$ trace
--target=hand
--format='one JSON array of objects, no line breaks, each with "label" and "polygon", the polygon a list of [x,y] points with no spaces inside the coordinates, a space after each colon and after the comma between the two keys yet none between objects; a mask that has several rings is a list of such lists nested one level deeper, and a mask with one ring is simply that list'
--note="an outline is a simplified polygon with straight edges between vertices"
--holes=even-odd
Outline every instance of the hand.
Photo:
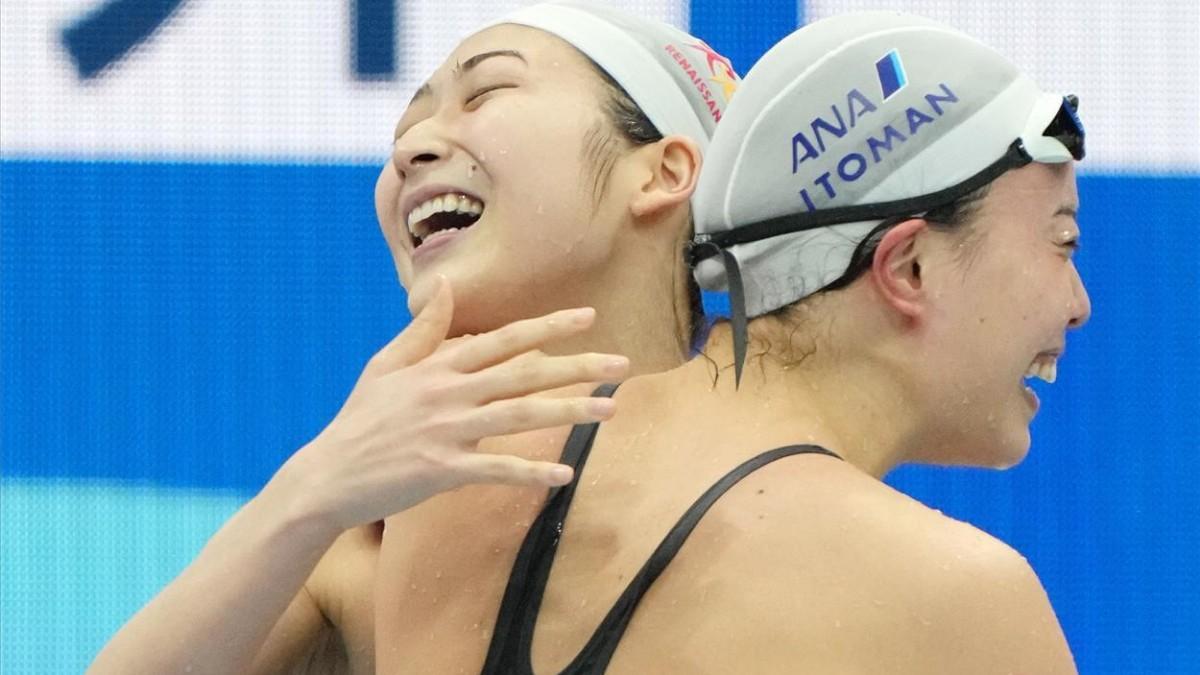
[{"label": "hand", "polygon": [[338,532],[397,513],[439,493],[472,483],[494,483],[521,486],[553,486],[567,484],[573,475],[570,467],[504,455],[479,454],[475,451],[482,438],[608,419],[615,410],[612,399],[597,397],[544,398],[533,394],[573,384],[621,379],[628,372],[629,360],[622,356],[593,354],[552,357],[538,351],[539,346],[586,330],[594,320],[594,310],[587,308],[560,311],[538,318],[516,322],[487,334],[445,340],[454,310],[450,285],[443,280],[435,295],[413,322],[370,360],[340,412],[319,436],[289,459],[275,479],[289,485],[309,508]]}]

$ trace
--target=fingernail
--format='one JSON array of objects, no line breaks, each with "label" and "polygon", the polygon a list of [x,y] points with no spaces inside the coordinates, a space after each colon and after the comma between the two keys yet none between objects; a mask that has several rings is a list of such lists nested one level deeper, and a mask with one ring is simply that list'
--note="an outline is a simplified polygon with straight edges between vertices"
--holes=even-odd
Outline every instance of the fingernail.
[{"label": "fingernail", "polygon": [[549,476],[551,484],[556,485],[564,485],[570,482],[573,476],[573,470],[569,467],[560,465],[550,469]]},{"label": "fingernail", "polygon": [[588,307],[574,310],[571,314],[570,317],[571,322],[577,325],[584,325],[590,322],[594,318],[595,314],[594,308]]},{"label": "fingernail", "polygon": [[613,400],[608,398],[594,398],[589,401],[588,410],[593,416],[606,417],[612,414],[615,409],[615,404]]}]

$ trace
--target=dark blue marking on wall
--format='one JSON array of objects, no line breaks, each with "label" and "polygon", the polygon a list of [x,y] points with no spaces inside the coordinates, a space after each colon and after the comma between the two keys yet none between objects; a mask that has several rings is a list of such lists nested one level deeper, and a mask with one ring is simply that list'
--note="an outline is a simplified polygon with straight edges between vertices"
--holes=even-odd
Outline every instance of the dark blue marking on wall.
[{"label": "dark blue marking on wall", "polygon": [[165,23],[186,0],[111,0],[107,3],[82,17],[62,31],[61,39],[81,78],[93,78],[134,48],[145,41]]},{"label": "dark blue marking on wall", "polygon": [[353,32],[352,41],[354,74],[357,78],[367,80],[390,80],[394,78],[396,70],[397,17],[396,0],[352,0],[352,18]]},{"label": "dark blue marking on wall", "polygon": [[804,20],[798,2],[778,2],[746,4],[724,0],[694,1],[690,5],[690,32],[699,37],[731,61],[738,74],[745,75],[758,58],[777,42],[800,26]]}]

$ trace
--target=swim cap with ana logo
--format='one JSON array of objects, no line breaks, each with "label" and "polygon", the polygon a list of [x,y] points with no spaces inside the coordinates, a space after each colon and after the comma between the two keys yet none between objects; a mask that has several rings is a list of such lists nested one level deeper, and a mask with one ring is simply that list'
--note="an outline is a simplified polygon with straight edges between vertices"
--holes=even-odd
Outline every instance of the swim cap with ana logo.
[{"label": "swim cap with ana logo", "polygon": [[1003,56],[967,35],[928,19],[889,12],[864,12],[833,17],[802,28],[773,47],[749,72],[713,139],[697,190],[695,221],[697,234],[691,252],[697,280],[704,289],[730,290],[738,377],[745,354],[746,320],[797,301],[829,286],[845,274],[863,240],[885,220],[922,214],[980,188],[1008,170],[1034,161],[1058,163],[1083,158],[1083,133],[1074,98],[1044,93]]}]

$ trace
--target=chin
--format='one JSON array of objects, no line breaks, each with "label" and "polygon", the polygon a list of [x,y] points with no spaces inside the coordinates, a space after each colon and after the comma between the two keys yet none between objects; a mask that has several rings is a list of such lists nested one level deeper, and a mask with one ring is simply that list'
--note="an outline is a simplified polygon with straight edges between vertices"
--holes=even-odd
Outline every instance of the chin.
[{"label": "chin", "polygon": [[1028,455],[1031,445],[1031,437],[1027,426],[1023,426],[1020,430],[1007,436],[1002,443],[996,444],[988,455],[987,467],[1002,470],[1010,469],[1021,463]]}]

